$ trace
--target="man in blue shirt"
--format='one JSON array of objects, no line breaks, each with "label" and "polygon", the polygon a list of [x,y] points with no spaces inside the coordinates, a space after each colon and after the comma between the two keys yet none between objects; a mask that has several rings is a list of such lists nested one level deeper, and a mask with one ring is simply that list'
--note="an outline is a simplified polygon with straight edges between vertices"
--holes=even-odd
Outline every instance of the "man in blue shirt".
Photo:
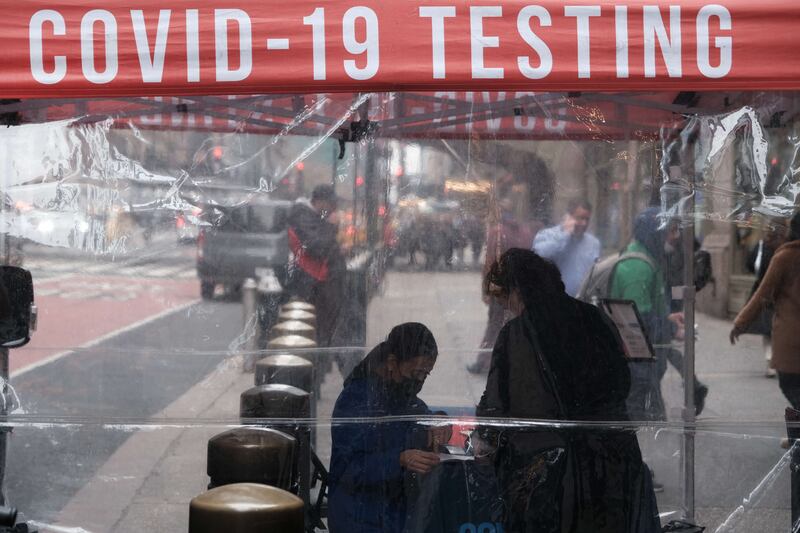
[{"label": "man in blue shirt", "polygon": [[560,270],[567,294],[574,297],[578,292],[585,277],[599,257],[600,253],[600,244],[597,238],[586,231],[590,222],[592,211],[592,205],[586,200],[572,200],[561,224],[543,230],[538,232],[533,242],[533,249],[537,254],[554,262]]}]

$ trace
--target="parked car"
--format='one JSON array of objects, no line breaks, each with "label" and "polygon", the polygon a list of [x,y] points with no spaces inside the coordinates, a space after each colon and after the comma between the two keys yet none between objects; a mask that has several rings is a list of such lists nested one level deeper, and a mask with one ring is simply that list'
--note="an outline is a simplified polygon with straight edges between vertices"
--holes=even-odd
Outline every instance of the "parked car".
[{"label": "parked car", "polygon": [[237,290],[246,278],[256,278],[258,268],[272,268],[276,273],[285,271],[289,256],[289,249],[286,230],[288,214],[292,202],[277,200],[256,198],[236,207],[214,208],[222,211],[222,215],[214,225],[202,228],[198,236],[197,251],[197,271],[201,284],[201,296],[205,299],[211,299],[218,284],[223,284],[227,290]]}]

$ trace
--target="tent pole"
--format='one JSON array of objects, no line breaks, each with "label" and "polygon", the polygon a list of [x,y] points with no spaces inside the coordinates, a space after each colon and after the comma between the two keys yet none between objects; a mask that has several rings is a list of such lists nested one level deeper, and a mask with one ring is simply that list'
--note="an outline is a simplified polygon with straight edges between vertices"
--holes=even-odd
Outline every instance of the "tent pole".
[{"label": "tent pole", "polygon": [[686,521],[694,521],[695,509],[695,417],[696,410],[694,394],[695,382],[695,289],[694,281],[695,272],[694,257],[695,225],[694,214],[695,206],[694,171],[687,182],[691,189],[685,205],[688,216],[683,228],[684,277],[683,298],[685,329],[683,367],[682,371],[684,387],[683,431],[682,450],[684,484],[683,505],[686,515]]}]

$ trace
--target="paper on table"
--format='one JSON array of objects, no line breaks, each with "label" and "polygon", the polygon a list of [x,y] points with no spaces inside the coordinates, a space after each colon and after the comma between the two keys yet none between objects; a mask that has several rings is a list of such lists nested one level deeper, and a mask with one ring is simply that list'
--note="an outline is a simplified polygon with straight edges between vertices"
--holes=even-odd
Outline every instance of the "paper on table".
[{"label": "paper on table", "polygon": [[475,456],[469,455],[455,455],[451,454],[439,453],[439,458],[441,462],[456,461],[473,461]]}]

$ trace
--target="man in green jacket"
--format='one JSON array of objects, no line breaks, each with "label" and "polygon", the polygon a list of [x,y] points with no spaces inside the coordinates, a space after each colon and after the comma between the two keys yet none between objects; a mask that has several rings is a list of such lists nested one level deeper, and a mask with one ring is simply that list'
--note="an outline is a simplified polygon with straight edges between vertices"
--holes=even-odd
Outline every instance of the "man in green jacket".
[{"label": "man in green jacket", "polygon": [[644,255],[650,258],[651,263],[636,257],[623,260],[616,267],[611,286],[611,298],[635,301],[647,334],[656,352],[656,362],[631,362],[632,386],[627,402],[629,414],[632,420],[659,421],[666,419],[665,407],[661,393],[660,383],[666,370],[668,353],[672,339],[682,339],[684,334],[683,313],[670,313],[664,270],[667,255],[674,249],[680,239],[678,224],[671,223],[663,228],[659,216],[660,209],[651,207],[639,214],[634,223],[634,238],[624,252]]},{"label": "man in green jacket", "polygon": [[[638,215],[634,223],[634,238],[623,253],[634,253],[648,256],[650,262],[638,257],[625,258],[616,265],[611,284],[611,298],[629,300],[635,302],[648,337],[654,348],[656,361],[630,361],[631,387],[626,403],[630,419],[634,421],[666,421],[666,412],[661,390],[661,380],[665,375],[672,339],[682,339],[684,334],[683,313],[670,313],[670,302],[667,298],[667,285],[664,270],[667,264],[667,257],[679,243],[680,233],[677,224],[671,222],[664,227],[659,219],[660,209],[651,206]],[[654,475],[653,484],[656,492],[664,491],[662,484],[656,482]]]}]

